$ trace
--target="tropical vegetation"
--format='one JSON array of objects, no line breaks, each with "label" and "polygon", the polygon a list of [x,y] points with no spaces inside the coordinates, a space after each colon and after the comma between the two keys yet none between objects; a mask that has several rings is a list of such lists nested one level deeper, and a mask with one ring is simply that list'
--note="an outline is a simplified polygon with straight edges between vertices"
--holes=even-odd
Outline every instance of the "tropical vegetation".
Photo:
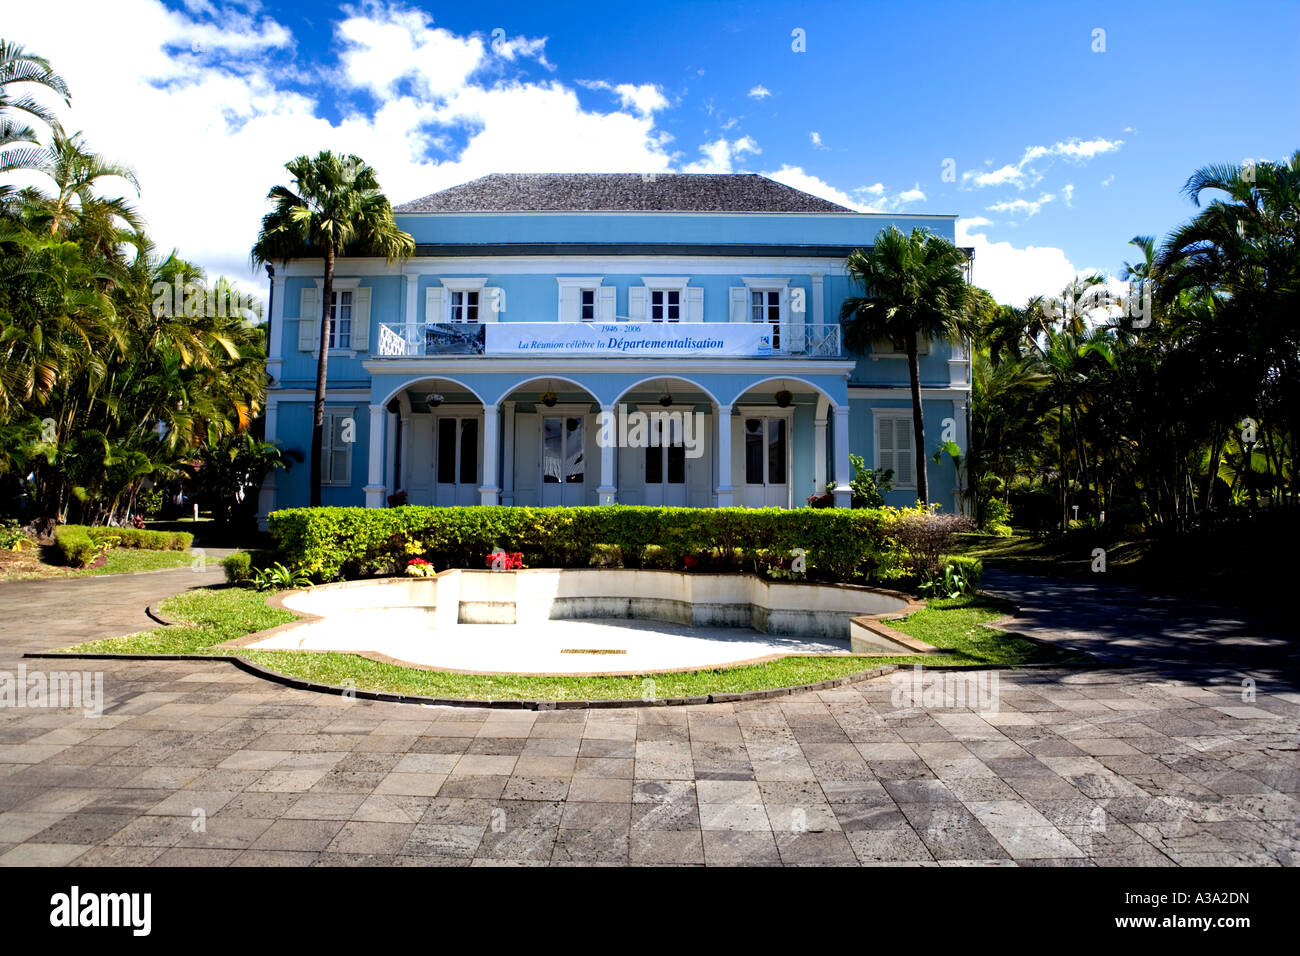
[{"label": "tropical vegetation", "polygon": [[265,341],[257,303],[223,278],[212,282],[176,252],[157,249],[128,195],[138,195],[141,186],[130,166],[99,156],[81,134],[67,131],[34,91],[42,88],[68,104],[72,93],[48,61],[11,42],[0,40],[0,512],[88,524],[125,524],[141,510],[155,510],[159,489],[203,486],[204,463],[223,459],[230,449],[256,448],[258,464],[229,495],[248,498],[279,455],[252,435],[263,405]]}]

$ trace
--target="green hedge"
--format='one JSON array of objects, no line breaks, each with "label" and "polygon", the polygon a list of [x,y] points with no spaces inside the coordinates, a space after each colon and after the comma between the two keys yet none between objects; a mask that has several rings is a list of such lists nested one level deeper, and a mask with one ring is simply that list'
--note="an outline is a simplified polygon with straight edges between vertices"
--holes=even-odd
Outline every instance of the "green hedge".
[{"label": "green hedge", "polygon": [[868,581],[898,564],[887,538],[885,513],[872,509],[698,509],[616,506],[567,508],[493,507],[304,508],[279,511],[269,515],[269,529],[281,561],[319,581],[402,573],[409,559],[420,556],[441,570],[449,567],[482,568],[490,551],[522,552],[526,567],[589,567],[593,565],[684,568],[688,563],[697,570],[744,570],[781,572],[796,549],[804,549],[808,578],[816,580]]},{"label": "green hedge", "polygon": [[227,582],[231,584],[237,584],[247,580],[251,577],[251,555],[246,551],[236,551],[224,558],[221,563]]},{"label": "green hedge", "polygon": [[150,550],[171,550],[184,551],[192,546],[193,534],[186,532],[155,531],[133,528],[122,528],[98,526],[65,525],[64,528],[81,530],[93,541],[98,544],[108,543],[115,548]]},{"label": "green hedge", "polygon": [[65,525],[57,527],[54,534],[55,547],[64,563],[73,567],[86,567],[96,559],[104,550],[100,544],[92,540],[84,526]]}]

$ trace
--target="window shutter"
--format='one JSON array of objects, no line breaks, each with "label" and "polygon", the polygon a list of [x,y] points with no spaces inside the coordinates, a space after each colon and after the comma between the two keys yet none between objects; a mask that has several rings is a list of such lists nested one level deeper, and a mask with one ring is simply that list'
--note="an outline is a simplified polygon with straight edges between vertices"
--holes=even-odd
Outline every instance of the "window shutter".
[{"label": "window shutter", "polygon": [[704,289],[700,287],[691,287],[686,288],[687,321],[694,323],[704,322]]},{"label": "window shutter", "polygon": [[575,286],[565,285],[560,288],[560,306],[559,321],[571,323],[579,321],[580,290]]},{"label": "window shutter", "polygon": [[298,347],[300,351],[314,352],[317,344],[320,318],[320,310],[318,290],[313,287],[301,291],[299,314],[299,338]]},{"label": "window shutter", "polygon": [[366,351],[370,348],[368,342],[369,336],[371,295],[371,287],[359,287],[353,291],[352,326],[352,347],[354,351]]},{"label": "window shutter", "polygon": [[629,290],[629,317],[631,321],[641,322],[646,320],[646,288],[642,286],[631,286]]},{"label": "window shutter", "polygon": [[731,287],[729,291],[730,295],[730,321],[734,323],[750,321],[750,298],[748,288],[743,287]]},{"label": "window shutter", "polygon": [[895,483],[904,486],[914,486],[916,481],[915,470],[915,460],[913,444],[912,424],[910,416],[893,419],[894,424],[895,472]]},{"label": "window shutter", "polygon": [[602,286],[598,289],[597,308],[597,317],[601,323],[611,323],[616,321],[616,288],[612,286]]},{"label": "window shutter", "polygon": [[877,441],[876,468],[893,470],[897,479],[897,469],[895,463],[893,432],[893,419],[881,417],[877,419]]},{"label": "window shutter", "polygon": [[805,352],[806,337],[804,329],[805,323],[805,311],[795,312],[791,309],[791,292],[789,288],[783,288],[780,292],[780,306],[783,319],[783,330],[782,339],[786,352],[799,353]]},{"label": "window shutter", "polygon": [[505,291],[498,287],[485,286],[479,291],[479,301],[478,318],[480,323],[495,323],[499,321],[500,314],[505,308]]},{"label": "window shutter", "polygon": [[331,470],[332,452],[334,447],[335,427],[335,417],[330,413],[325,411],[322,421],[321,478],[323,484],[328,484],[332,482]]},{"label": "window shutter", "polygon": [[444,288],[440,286],[431,286],[426,288],[425,299],[425,316],[424,321],[429,324],[442,323],[446,321],[444,305]]}]

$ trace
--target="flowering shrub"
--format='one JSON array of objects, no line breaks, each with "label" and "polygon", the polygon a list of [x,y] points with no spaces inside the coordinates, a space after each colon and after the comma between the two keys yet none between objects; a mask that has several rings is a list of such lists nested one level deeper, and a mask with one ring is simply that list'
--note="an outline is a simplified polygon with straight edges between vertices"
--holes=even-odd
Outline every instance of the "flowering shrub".
[{"label": "flowering shrub", "polygon": [[407,564],[405,571],[408,576],[419,577],[431,577],[436,573],[434,565],[422,558],[417,557],[410,560]]},{"label": "flowering shrub", "polygon": [[930,581],[943,576],[943,554],[951,547],[955,533],[973,530],[973,522],[966,515],[937,513],[933,508],[917,507],[908,509],[884,509],[887,516],[886,531],[908,555],[906,563],[910,570],[923,580]]},{"label": "flowering shrub", "polygon": [[486,556],[486,566],[493,570],[517,570],[523,567],[523,557],[521,552],[507,552],[496,550]]}]

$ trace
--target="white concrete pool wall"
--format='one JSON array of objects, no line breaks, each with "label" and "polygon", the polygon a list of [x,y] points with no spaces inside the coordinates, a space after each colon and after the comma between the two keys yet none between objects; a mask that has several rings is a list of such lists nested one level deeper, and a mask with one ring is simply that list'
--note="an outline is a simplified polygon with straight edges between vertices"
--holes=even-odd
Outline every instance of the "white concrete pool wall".
[{"label": "white concrete pool wall", "polygon": [[332,625],[349,626],[451,629],[459,624],[520,624],[559,619],[626,618],[661,621],[690,626],[748,627],[758,632],[821,640],[849,640],[853,618],[900,612],[909,605],[906,595],[858,586],[766,581],[755,575],[689,573],[657,570],[617,569],[538,569],[499,571],[450,569],[432,578],[392,578],[325,585],[284,596],[283,603],[289,609],[329,620]]}]

